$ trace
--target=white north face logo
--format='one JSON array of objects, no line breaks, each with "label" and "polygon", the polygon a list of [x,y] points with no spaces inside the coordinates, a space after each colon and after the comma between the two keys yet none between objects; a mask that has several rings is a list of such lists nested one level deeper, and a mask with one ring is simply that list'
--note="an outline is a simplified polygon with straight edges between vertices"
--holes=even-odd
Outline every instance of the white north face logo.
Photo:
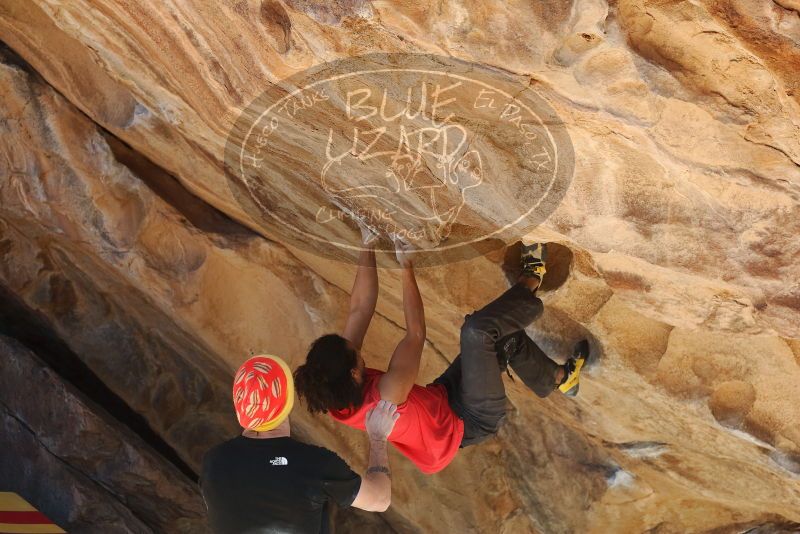
[{"label": "white north face logo", "polygon": [[288,465],[288,460],[284,457],[275,457],[274,459],[270,460],[270,464],[275,466],[278,465]]}]

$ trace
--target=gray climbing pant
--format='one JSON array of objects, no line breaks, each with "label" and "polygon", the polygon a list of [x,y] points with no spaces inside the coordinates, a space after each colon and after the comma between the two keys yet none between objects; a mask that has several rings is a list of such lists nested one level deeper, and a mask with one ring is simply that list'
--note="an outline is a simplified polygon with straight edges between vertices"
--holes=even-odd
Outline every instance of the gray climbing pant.
[{"label": "gray climbing pant", "polygon": [[515,284],[499,297],[481,309],[466,316],[460,332],[460,353],[443,374],[433,382],[445,385],[451,408],[464,422],[465,429],[461,447],[480,443],[497,432],[506,414],[506,395],[497,352],[506,353],[515,372],[519,369],[525,369],[524,381],[539,397],[546,397],[555,389],[554,376],[559,365],[550,359],[545,354],[525,332],[524,328],[541,315],[543,308],[541,300],[522,284]]}]

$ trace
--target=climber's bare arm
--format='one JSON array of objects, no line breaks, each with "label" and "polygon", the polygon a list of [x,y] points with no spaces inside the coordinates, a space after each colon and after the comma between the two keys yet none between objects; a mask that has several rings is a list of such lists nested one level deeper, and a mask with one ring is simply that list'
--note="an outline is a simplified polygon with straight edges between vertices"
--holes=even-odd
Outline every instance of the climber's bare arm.
[{"label": "climber's bare arm", "polygon": [[343,335],[347,339],[359,350],[362,346],[364,338],[374,313],[378,296],[378,280],[374,250],[370,247],[360,253],[357,272],[351,294],[349,311]]},{"label": "climber's bare arm", "polygon": [[426,331],[423,302],[416,282],[413,269],[410,260],[405,260],[406,264],[402,264],[403,302],[406,327],[406,335],[397,346],[391,358],[387,372],[380,378],[379,389],[382,399],[387,400],[395,404],[400,404],[404,402],[416,381],[420,365],[421,356],[426,336]]}]

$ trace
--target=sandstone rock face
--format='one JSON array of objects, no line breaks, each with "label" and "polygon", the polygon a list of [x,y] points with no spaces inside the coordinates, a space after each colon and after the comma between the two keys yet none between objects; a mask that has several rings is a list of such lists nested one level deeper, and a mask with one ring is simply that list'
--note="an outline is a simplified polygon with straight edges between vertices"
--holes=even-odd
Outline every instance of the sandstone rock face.
[{"label": "sandstone rock face", "polygon": [[[52,519],[70,531],[207,532],[202,501],[186,476],[158,456],[134,434],[101,416],[98,411],[19,343],[3,336],[0,343],[4,363],[2,371],[3,442],[2,477],[8,489],[21,493],[33,493],[42,508],[48,508]],[[37,491],[46,487],[50,491]]]},{"label": "sandstone rock face", "polygon": [[[569,137],[575,168],[543,223],[506,235],[458,262],[434,264],[418,272],[429,327],[420,381],[433,380],[458,353],[458,329],[464,316],[505,289],[504,247],[521,239],[549,241],[554,252],[542,295],[546,310],[529,332],[554,359],[562,360],[575,340],[587,336],[596,357],[576,401],[554,395],[546,400],[507,380],[511,415],[497,439],[462,451],[444,472],[427,478],[394,453],[394,502],[387,514],[336,514],[339,531],[410,532],[790,532],[800,530],[800,17],[796,2],[600,0],[527,4],[449,1],[436,3],[265,1],[115,2],[100,0],[4,0],[0,5],[0,280],[5,311],[13,300],[22,315],[2,314],[2,332],[39,352],[41,336],[28,318],[34,317],[75,356],[72,365],[57,356],[42,363],[17,342],[3,340],[3,469],[29,500],[56,519],[104,531],[201,531],[203,508],[192,478],[206,449],[237,432],[229,398],[231,371],[252,352],[275,352],[297,366],[314,337],[342,327],[354,268],[301,243],[241,202],[226,173],[226,147],[243,111],[268,88],[288,92],[285,80],[326,63],[378,52],[435,54],[511,80],[546,101]],[[501,134],[486,133],[481,162],[495,193],[465,199],[450,235],[419,241],[424,248],[494,230],[508,209],[523,212],[526,169]],[[334,197],[309,170],[317,135],[299,123],[282,132],[282,150],[265,155],[263,163],[283,186],[269,192],[277,209],[297,214],[296,227],[307,223],[311,208]],[[399,279],[389,267],[381,270],[381,298],[363,351],[369,365],[384,368],[403,327]],[[291,419],[298,436],[333,448],[359,470],[367,459],[363,435],[296,409]],[[125,409],[107,411],[82,399],[81,386],[56,366],[84,366]],[[38,385],[60,391],[65,401],[50,408],[42,395],[27,401],[18,382],[23,371],[46,377]],[[79,455],[63,428],[46,425],[48,408],[89,431]],[[340,201],[349,211],[376,210],[383,199],[365,196]],[[355,226],[344,219],[329,226],[329,239],[354,240]],[[45,499],[47,483],[74,497],[59,509]],[[362,183],[362,173],[338,174],[337,192]],[[176,503],[169,514],[151,504],[165,495]],[[119,422],[129,412],[142,419],[135,429]],[[342,127],[322,114],[315,127]],[[53,459],[70,455],[70,469]]]}]

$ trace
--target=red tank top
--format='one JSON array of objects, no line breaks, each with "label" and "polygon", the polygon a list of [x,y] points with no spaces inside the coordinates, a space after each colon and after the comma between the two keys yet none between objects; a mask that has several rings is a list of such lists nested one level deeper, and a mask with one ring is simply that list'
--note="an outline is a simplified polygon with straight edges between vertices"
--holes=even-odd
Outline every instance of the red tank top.
[{"label": "red tank top", "polygon": [[[463,421],[453,412],[449,405],[446,388],[440,384],[431,384],[425,387],[414,385],[405,402],[398,406],[398,411],[401,415],[388,439],[399,451],[413,462],[423,473],[430,474],[444,469],[454,457],[460,446],[464,431]],[[380,399],[378,384],[384,372],[367,368],[365,372],[364,403],[356,410],[329,411],[331,417],[351,427],[364,430],[366,413],[375,406]]]}]

